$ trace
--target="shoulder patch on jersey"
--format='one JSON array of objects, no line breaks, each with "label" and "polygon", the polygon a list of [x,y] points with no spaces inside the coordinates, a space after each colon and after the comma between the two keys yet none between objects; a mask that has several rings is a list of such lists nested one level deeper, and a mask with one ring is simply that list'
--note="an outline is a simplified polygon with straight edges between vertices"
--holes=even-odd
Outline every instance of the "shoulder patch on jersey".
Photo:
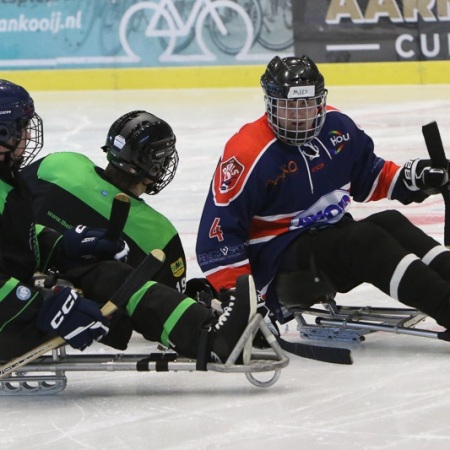
[{"label": "shoulder patch on jersey", "polygon": [[212,185],[212,189],[215,205],[225,206],[239,196],[246,182],[254,167],[270,146],[276,139],[268,124],[265,115],[254,122],[244,125],[237,134],[233,135],[227,143],[220,161],[215,171]]},{"label": "shoulder patch on jersey", "polygon": [[16,296],[19,300],[23,301],[27,301],[30,299],[31,295],[31,291],[28,287],[23,285],[19,285],[16,290]]},{"label": "shoulder patch on jersey", "polygon": [[235,187],[236,187],[244,171],[244,165],[239,162],[235,156],[225,161],[220,164],[220,171],[219,190],[222,194],[230,191]]},{"label": "shoulder patch on jersey", "polygon": [[170,264],[171,269],[174,276],[176,277],[180,277],[184,274],[185,270],[184,264],[182,258],[180,257],[174,262]]}]

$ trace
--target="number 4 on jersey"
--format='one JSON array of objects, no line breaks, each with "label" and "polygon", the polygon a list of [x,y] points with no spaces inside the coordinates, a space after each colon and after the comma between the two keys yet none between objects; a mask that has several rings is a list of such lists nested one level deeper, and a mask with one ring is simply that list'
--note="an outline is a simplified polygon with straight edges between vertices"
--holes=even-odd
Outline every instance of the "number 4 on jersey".
[{"label": "number 4 on jersey", "polygon": [[210,229],[209,233],[209,237],[212,238],[217,238],[219,242],[223,241],[223,234],[221,228],[221,226],[219,224],[220,220],[219,218],[215,218]]}]

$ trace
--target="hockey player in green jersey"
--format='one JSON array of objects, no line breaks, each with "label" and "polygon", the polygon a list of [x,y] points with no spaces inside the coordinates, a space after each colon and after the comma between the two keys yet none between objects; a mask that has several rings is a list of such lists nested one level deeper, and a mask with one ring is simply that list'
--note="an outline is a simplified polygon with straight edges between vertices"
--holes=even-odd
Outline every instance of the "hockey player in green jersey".
[{"label": "hockey player in green jersey", "polygon": [[[196,359],[200,354],[204,360],[225,362],[256,310],[256,291],[251,277],[245,278],[237,300],[235,292],[230,304],[218,319],[208,308],[164,284],[149,280],[137,290],[132,289],[127,305],[121,307],[122,314],[115,325],[101,313],[100,306],[108,301],[133,271],[133,267],[118,260],[126,254],[124,240],[110,238],[105,229],[77,226],[66,231],[61,235],[47,227],[41,230],[35,226],[32,210],[32,197],[21,176],[23,170],[39,152],[43,143],[43,124],[36,112],[32,98],[24,88],[6,80],[0,80],[0,360],[6,361],[29,351],[52,336],[62,336],[73,348],[84,349],[96,340],[110,339],[109,345],[113,346],[118,342],[126,347],[128,323],[147,340],[160,342],[175,349],[181,355]],[[33,286],[33,276],[36,270],[44,271],[49,268],[59,271],[78,288],[82,289],[83,295],[68,286],[45,292]],[[130,318],[123,329],[121,316]]]},{"label": "hockey player in green jersey", "polygon": [[[22,176],[33,194],[33,207],[36,219],[39,223],[63,232],[81,223],[89,223],[92,227],[106,228],[112,200],[118,192],[124,192],[132,198],[130,212],[124,231],[124,238],[130,248],[127,263],[135,268],[148,253],[157,248],[163,250],[166,256],[166,262],[163,268],[158,274],[157,280],[183,293],[186,289],[186,258],[178,232],[172,223],[163,215],[147,204],[141,197],[145,193],[154,196],[171,182],[175,175],[178,164],[178,154],[175,146],[176,138],[171,126],[163,120],[146,111],[131,111],[118,118],[109,129],[103,149],[107,154],[108,164],[105,170],[95,165],[91,160],[81,153],[67,152],[53,153],[34,162],[22,170]],[[67,176],[69,170],[75,176]]]}]

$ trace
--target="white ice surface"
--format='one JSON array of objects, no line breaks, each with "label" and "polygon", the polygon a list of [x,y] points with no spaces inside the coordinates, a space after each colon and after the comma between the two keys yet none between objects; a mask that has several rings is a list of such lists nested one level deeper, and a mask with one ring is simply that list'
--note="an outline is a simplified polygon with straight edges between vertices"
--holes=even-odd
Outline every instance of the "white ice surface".
[{"label": "white ice surface", "polygon": [[[184,372],[172,373],[68,373],[68,385],[61,394],[45,397],[0,397],[0,449],[7,449],[253,449],[409,449],[450,449],[450,345],[442,341],[380,332],[370,335],[361,346],[352,346],[354,364],[350,366],[332,365],[292,356],[278,383],[267,389],[255,388],[240,374]],[[101,150],[109,125],[122,114],[133,109],[146,109],[170,122],[177,134],[180,165],[175,179],[159,196],[146,197],[149,203],[169,217],[178,228],[188,257],[188,277],[201,276],[194,254],[197,226],[210,178],[224,143],[243,124],[263,114],[263,102],[260,89],[249,89],[189,91],[36,92],[34,98],[45,125],[45,154],[56,151],[77,151],[85,153],[101,166],[106,164]],[[374,138],[377,154],[398,162],[427,155],[420,126],[435,120],[440,126],[443,140],[450,155],[450,86],[330,87],[329,103],[349,114]],[[443,201],[434,196],[422,204],[404,207],[395,202],[382,201],[366,205],[352,205],[356,218],[387,208],[398,208],[415,223],[438,240],[443,241]],[[364,285],[346,295],[338,297],[338,303],[345,304],[394,306],[398,304],[370,286]],[[130,351],[148,351],[151,347],[138,336],[133,336]],[[296,325],[292,322],[282,329],[290,340],[296,339]],[[423,327],[436,328],[434,321],[428,320]],[[103,352],[104,348],[98,345],[90,351]],[[68,169],[68,176],[77,176]]]}]

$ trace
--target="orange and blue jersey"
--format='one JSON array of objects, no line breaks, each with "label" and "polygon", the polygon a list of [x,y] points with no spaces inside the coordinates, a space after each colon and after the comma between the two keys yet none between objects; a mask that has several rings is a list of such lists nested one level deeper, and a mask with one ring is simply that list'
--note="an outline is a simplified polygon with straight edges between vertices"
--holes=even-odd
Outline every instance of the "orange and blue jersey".
[{"label": "orange and blue jersey", "polygon": [[198,263],[208,280],[217,290],[234,286],[237,275],[252,273],[257,289],[264,295],[269,306],[276,305],[276,297],[271,283],[276,273],[280,258],[292,242],[307,230],[326,227],[339,222],[348,211],[351,201],[364,202],[387,198],[396,199],[404,203],[413,202],[412,193],[401,183],[396,183],[401,168],[396,164],[376,156],[372,139],[346,115],[329,106],[324,124],[318,136],[309,143],[298,147],[285,144],[278,140],[268,125],[266,115],[246,125],[228,141],[215,171],[200,221],[196,250]]}]

